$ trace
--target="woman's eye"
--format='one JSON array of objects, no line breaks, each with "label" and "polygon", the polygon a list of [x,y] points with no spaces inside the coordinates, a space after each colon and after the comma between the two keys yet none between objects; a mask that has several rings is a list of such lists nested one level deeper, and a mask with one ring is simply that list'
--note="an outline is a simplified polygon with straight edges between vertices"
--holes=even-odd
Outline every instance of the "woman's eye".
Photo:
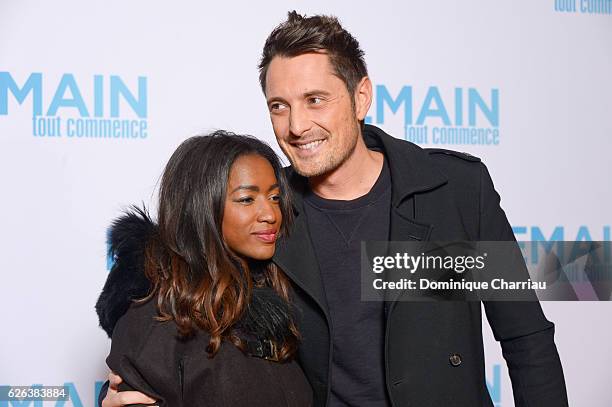
[{"label": "woman's eye", "polygon": [[270,197],[271,200],[276,202],[280,202],[281,198],[280,195],[274,195]]},{"label": "woman's eye", "polygon": [[254,201],[255,200],[251,197],[243,197],[238,199],[237,202],[242,203],[250,203]]}]

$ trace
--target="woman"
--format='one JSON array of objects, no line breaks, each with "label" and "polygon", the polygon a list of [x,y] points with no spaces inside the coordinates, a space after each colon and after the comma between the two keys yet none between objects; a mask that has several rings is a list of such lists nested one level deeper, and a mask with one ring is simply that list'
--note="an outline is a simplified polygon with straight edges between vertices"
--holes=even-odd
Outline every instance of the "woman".
[{"label": "woman", "polygon": [[[251,137],[218,131],[208,136],[192,137],[181,144],[171,157],[163,173],[159,197],[158,225],[152,222],[145,211],[136,209],[114,222],[110,237],[115,263],[96,306],[102,326],[112,338],[111,351],[107,359],[108,366],[123,378],[124,388],[141,391],[155,399],[159,406],[309,406],[312,402],[311,390],[299,366],[292,360],[298,345],[299,338],[289,300],[290,282],[270,260],[274,253],[276,239],[288,231],[292,214],[287,185],[278,158],[270,147]],[[150,280],[150,293],[136,292],[124,283],[133,279],[132,273]],[[132,304],[121,303],[115,299],[135,296],[144,297]]]}]

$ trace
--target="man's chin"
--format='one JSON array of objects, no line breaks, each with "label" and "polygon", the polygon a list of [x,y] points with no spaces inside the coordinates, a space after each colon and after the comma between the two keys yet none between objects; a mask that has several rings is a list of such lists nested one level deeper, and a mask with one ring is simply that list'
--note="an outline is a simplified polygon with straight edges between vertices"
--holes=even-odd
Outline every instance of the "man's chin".
[{"label": "man's chin", "polygon": [[314,166],[310,165],[303,165],[292,163],[292,168],[300,175],[307,178],[316,177],[326,174],[331,171],[323,165]]}]

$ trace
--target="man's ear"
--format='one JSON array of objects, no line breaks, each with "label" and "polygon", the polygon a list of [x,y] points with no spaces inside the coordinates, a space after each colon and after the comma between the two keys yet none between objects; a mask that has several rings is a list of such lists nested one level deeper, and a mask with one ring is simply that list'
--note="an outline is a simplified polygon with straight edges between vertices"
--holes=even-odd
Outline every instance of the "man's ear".
[{"label": "man's ear", "polygon": [[360,81],[357,85],[355,89],[354,95],[355,107],[356,118],[360,121],[364,120],[370,107],[372,100],[372,85],[369,77],[365,76]]}]

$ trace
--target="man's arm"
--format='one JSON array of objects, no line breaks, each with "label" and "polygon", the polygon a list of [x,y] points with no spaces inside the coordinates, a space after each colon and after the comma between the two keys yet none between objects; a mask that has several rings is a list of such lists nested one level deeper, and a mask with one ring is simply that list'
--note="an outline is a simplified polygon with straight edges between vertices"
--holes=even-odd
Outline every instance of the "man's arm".
[{"label": "man's arm", "polygon": [[103,401],[105,398],[109,389],[109,381],[107,380],[103,385],[98,395],[98,407],[102,407]]},{"label": "man's arm", "polygon": [[[520,407],[536,406],[541,407],[559,407],[568,406],[567,393],[560,359],[554,341],[554,324],[546,319],[538,301],[510,302],[490,301],[484,303],[486,315],[496,340],[500,342],[503,355],[506,360],[512,384],[515,406]],[[504,212],[500,206],[500,198],[495,190],[490,176],[483,163],[481,169],[480,222],[480,241],[515,241],[514,234]]]}]

